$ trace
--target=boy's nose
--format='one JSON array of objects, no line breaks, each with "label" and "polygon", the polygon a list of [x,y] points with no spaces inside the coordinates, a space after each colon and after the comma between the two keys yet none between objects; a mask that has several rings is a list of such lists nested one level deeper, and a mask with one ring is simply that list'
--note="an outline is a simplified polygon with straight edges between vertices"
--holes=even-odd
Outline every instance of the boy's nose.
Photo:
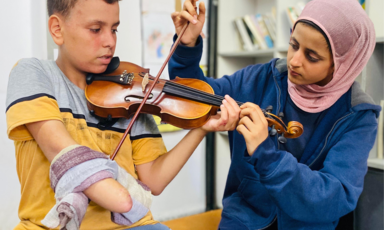
[{"label": "boy's nose", "polygon": [[116,43],[116,37],[114,33],[113,35],[113,33],[109,31],[110,32],[106,32],[103,37],[103,47],[114,47]]}]

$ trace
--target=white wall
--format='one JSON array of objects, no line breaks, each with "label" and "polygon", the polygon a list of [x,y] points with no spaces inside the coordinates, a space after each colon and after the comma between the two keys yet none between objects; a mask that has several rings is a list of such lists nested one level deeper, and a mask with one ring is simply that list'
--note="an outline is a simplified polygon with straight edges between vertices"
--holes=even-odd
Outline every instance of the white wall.
[{"label": "white wall", "polygon": [[[32,23],[40,19],[35,17],[32,21],[32,6],[31,1],[25,0],[14,0],[12,1],[0,1],[0,25],[1,31],[0,42],[1,46],[0,73],[0,99],[2,103],[0,103],[0,139],[2,152],[0,150],[0,207],[0,229],[8,230],[13,228],[18,219],[17,215],[18,205],[20,194],[20,188],[15,168],[15,159],[13,143],[6,137],[5,102],[5,95],[9,73],[13,65],[20,59],[24,57],[30,57],[33,55],[32,50],[44,49],[44,46],[37,42],[33,45],[32,41],[36,39],[36,35],[40,33],[44,34],[46,32],[40,27],[32,27]],[[35,53],[40,57],[41,51]]]},{"label": "white wall", "polygon": [[[46,14],[46,0],[13,0],[11,1],[0,1],[0,24],[1,32],[0,41],[1,47],[0,70],[0,110],[0,133],[0,140],[1,146],[0,159],[0,230],[8,230],[13,228],[18,222],[17,212],[20,195],[20,187],[16,173],[14,149],[13,142],[8,139],[6,134],[5,105],[6,90],[9,73],[13,65],[21,58],[32,57],[47,59],[49,52],[53,52],[52,48],[47,51]],[[205,207],[205,146],[203,142],[179,174],[159,197],[155,197],[151,208],[156,219],[163,220],[204,211]],[[120,14],[121,24],[119,28],[116,54],[122,60],[142,65],[142,56],[141,26],[139,0],[120,1],[121,10]],[[164,140],[169,150],[188,132],[184,130],[176,132],[163,134]]]}]

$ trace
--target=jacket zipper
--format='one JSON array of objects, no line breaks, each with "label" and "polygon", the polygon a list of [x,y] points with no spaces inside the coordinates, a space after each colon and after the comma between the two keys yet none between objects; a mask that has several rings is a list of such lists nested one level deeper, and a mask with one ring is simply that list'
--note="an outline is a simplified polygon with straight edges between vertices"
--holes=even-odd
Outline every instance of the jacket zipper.
[{"label": "jacket zipper", "polygon": [[[281,91],[281,90],[276,79],[276,76],[273,76],[273,78],[275,82],[276,86],[278,90],[278,92],[277,99],[278,97],[277,104],[277,114],[279,114],[281,105],[280,103]],[[278,140],[277,139],[277,144],[279,150],[280,148],[280,144]]]},{"label": "jacket zipper", "polygon": [[262,229],[258,229],[256,230],[261,230],[265,229],[269,227],[277,220],[277,216],[275,216],[272,222],[263,228]]},{"label": "jacket zipper", "polygon": [[310,167],[311,167],[322,154],[322,153],[326,146],[328,141],[329,136],[333,131],[335,127],[340,121],[349,116],[353,114],[351,113],[348,114],[338,119],[334,124],[332,128],[328,134],[327,134],[326,138],[325,143],[322,149],[318,155],[312,162],[312,163],[307,166]]}]

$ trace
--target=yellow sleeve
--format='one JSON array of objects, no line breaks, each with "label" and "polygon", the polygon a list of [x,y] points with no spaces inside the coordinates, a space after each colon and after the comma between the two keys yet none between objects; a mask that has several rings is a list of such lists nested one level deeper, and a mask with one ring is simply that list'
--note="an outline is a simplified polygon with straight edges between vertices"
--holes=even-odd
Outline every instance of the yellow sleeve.
[{"label": "yellow sleeve", "polygon": [[38,96],[35,98],[27,98],[21,99],[16,102],[11,104],[8,108],[6,112],[7,130],[8,137],[13,140],[20,141],[29,140],[33,139],[32,135],[30,134],[25,125],[26,124],[40,121],[49,120],[59,120],[63,122],[62,118],[60,114],[60,110],[56,100],[53,98],[46,96]]},{"label": "yellow sleeve", "polygon": [[155,160],[160,156],[166,153],[167,151],[162,138],[160,137],[146,137],[132,141],[132,148],[133,154],[132,152],[133,160],[134,164],[137,165],[148,163]]}]

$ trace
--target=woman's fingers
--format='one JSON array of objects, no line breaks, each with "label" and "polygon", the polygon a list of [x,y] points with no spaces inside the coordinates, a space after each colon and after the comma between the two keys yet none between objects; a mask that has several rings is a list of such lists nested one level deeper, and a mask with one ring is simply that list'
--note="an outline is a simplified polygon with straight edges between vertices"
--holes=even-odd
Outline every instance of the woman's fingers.
[{"label": "woman's fingers", "polygon": [[240,118],[242,118],[245,116],[249,116],[252,120],[253,121],[259,120],[263,125],[267,125],[268,123],[264,115],[264,114],[258,105],[248,102],[246,103],[244,103],[241,107]]},{"label": "woman's fingers", "polygon": [[248,154],[252,155],[259,145],[261,143],[267,138],[268,134],[268,123],[261,109],[256,105],[252,103],[246,103],[241,106],[240,119],[237,129],[238,132],[243,135],[246,142]]},{"label": "woman's fingers", "polygon": [[197,20],[198,18],[198,21],[204,22],[206,17],[206,9],[205,4],[204,2],[200,2],[199,5],[199,14]]},{"label": "woman's fingers", "polygon": [[185,2],[184,1],[183,10],[189,12],[194,18],[195,14],[197,16],[196,6],[196,2],[198,1],[194,0],[187,0]]},{"label": "woman's fingers", "polygon": [[188,21],[193,24],[197,24],[198,20],[197,22],[197,16],[196,18],[190,14],[190,13],[186,11],[182,11],[180,16],[184,19]]}]

